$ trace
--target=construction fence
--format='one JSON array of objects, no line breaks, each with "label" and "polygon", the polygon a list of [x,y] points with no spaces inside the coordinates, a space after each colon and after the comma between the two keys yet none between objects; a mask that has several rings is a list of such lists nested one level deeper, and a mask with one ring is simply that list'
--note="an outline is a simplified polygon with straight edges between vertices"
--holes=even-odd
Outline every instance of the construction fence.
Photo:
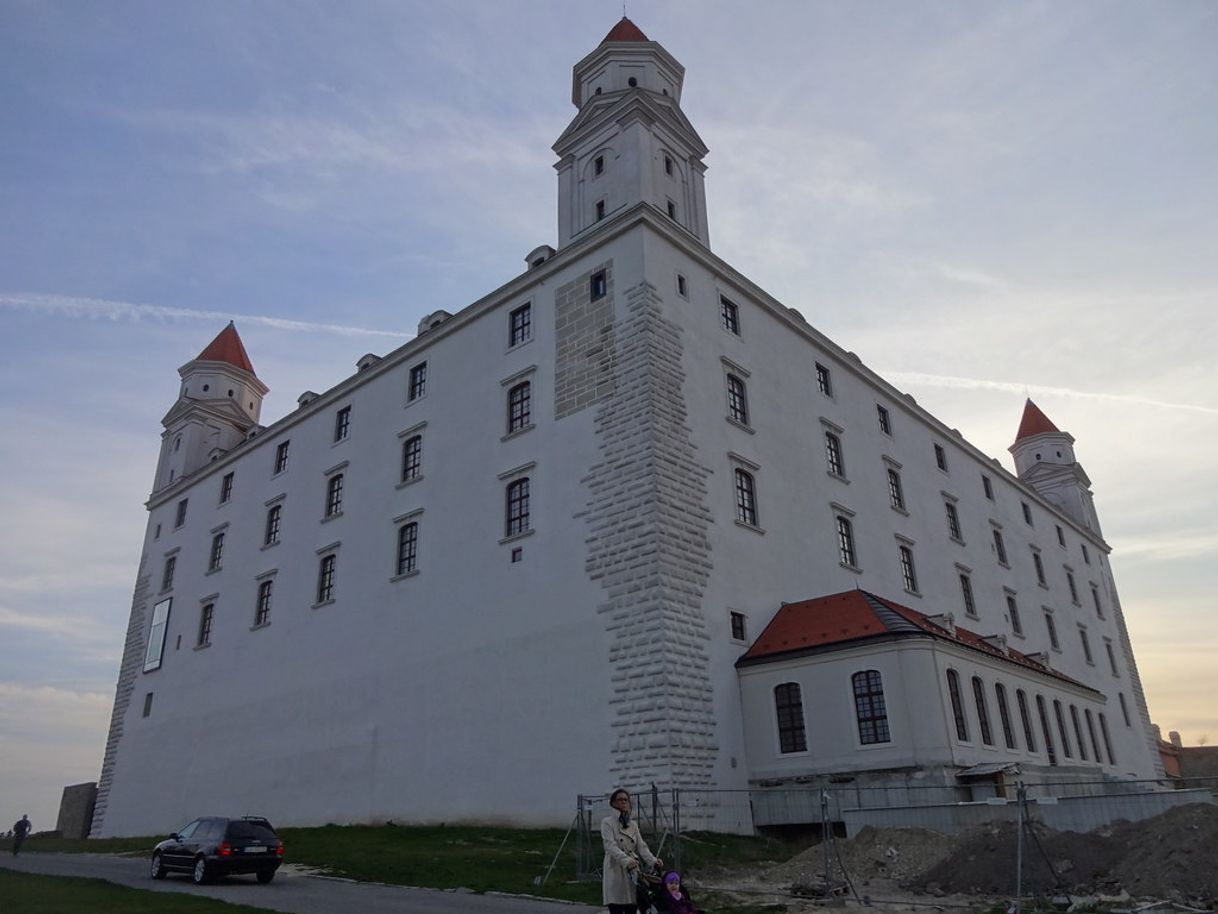
[{"label": "construction fence", "polygon": [[[999,777],[952,785],[908,784],[871,786],[828,777],[796,786],[725,790],[651,786],[633,794],[634,814],[651,850],[681,870],[682,838],[700,832],[747,834],[793,827],[854,837],[863,827],[924,828],[950,834],[990,822],[1016,821],[1022,816],[1058,831],[1088,831],[1121,820],[1139,821],[1192,802],[1218,804],[1218,777],[1160,780],[1005,780]],[[612,813],[607,794],[587,794],[577,797],[577,812],[572,825],[577,863],[576,879],[599,879],[603,855],[600,833],[601,819]],[[1025,798],[1021,809],[1016,799],[1021,787]]]}]

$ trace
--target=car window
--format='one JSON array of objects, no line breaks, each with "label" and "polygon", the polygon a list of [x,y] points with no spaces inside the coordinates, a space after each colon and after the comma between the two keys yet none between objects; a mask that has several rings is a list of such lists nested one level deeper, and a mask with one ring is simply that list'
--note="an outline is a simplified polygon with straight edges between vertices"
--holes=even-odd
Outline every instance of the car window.
[{"label": "car window", "polygon": [[208,819],[203,821],[199,829],[194,836],[195,841],[206,841],[218,839],[223,835],[224,820],[218,819]]},{"label": "car window", "polygon": [[236,839],[274,841],[277,837],[269,825],[258,822],[246,821],[232,821],[228,823],[227,836],[230,840]]},{"label": "car window", "polygon": [[179,839],[186,839],[192,837],[200,825],[202,821],[197,819],[193,821],[178,831]]}]

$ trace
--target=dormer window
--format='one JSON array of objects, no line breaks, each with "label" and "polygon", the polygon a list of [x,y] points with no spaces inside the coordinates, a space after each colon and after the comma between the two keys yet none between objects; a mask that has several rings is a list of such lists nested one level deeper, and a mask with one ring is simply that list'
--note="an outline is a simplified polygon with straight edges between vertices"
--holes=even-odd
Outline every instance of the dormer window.
[{"label": "dormer window", "polygon": [[594,175],[600,176],[604,171],[604,157],[603,156],[597,156],[594,160]]}]

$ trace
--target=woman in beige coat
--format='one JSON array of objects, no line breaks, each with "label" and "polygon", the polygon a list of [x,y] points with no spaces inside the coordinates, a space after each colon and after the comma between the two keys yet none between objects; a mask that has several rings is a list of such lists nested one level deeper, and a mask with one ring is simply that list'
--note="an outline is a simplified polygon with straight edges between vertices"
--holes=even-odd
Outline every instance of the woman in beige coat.
[{"label": "woman in beige coat", "polygon": [[628,791],[619,788],[610,795],[609,804],[616,812],[605,817],[601,823],[601,834],[605,851],[603,863],[603,901],[611,914],[636,914],[636,894],[634,880],[630,877],[638,872],[640,861],[650,866],[663,868],[663,861],[652,854],[642,837],[637,824],[631,817],[631,798]]}]

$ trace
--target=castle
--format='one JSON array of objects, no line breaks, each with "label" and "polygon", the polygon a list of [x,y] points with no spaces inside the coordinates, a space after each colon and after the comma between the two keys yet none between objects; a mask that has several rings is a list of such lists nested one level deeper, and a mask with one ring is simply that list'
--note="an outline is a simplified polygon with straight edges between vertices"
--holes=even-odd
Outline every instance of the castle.
[{"label": "castle", "polygon": [[576,795],[621,784],[732,788],[791,783],[822,773],[952,784],[964,773],[1018,764],[1032,774],[1111,779],[1162,775],[1136,665],[1088,481],[1065,434],[1029,400],[1012,447],[1013,474],[711,252],[704,182],[706,146],[680,108],[685,68],[625,17],[573,68],[574,119],[558,139],[558,242],[531,250],[522,273],[459,312],[428,314],[414,340],[383,356],[364,355],[349,378],[265,427],[259,413],[266,390],[232,324],[182,368],[177,401],[167,413],[92,829],[94,836],[161,832],[202,812],[257,812],[285,825],[364,821],[566,823]]}]

